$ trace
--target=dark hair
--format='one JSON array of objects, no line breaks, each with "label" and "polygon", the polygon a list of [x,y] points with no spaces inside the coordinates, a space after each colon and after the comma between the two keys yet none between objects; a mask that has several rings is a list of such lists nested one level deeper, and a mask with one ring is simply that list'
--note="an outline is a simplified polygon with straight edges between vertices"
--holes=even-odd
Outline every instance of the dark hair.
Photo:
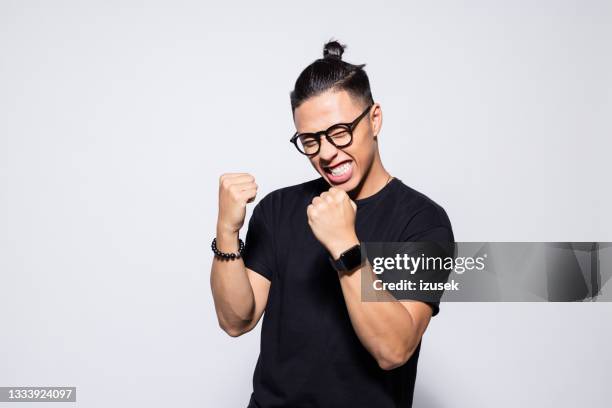
[{"label": "dark hair", "polygon": [[336,41],[330,41],[324,45],[323,54],[323,58],[316,60],[304,69],[297,79],[294,88],[290,95],[292,111],[301,105],[306,99],[332,89],[348,91],[353,96],[361,99],[367,104],[373,103],[368,76],[363,68],[366,64],[354,65],[341,60],[346,46]]}]

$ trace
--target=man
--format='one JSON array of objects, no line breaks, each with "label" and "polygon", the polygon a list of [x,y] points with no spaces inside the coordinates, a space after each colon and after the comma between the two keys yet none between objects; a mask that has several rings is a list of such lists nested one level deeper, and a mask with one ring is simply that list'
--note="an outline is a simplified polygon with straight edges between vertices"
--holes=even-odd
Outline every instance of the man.
[{"label": "man", "polygon": [[360,241],[454,241],[451,224],[444,210],[434,202],[390,175],[382,164],[378,147],[378,138],[382,123],[382,107],[373,101],[368,79],[362,65],[353,65],[342,61],[343,46],[334,41],[324,45],[324,56],[307,67],[297,79],[291,98],[296,133],[291,140],[299,152],[308,159],[321,177],[311,181],[274,191],[265,197],[253,210],[244,247],[237,235],[244,222],[247,204],[255,199],[257,188],[254,177],[245,173],[223,174],[220,179],[217,234],[212,246],[216,255],[212,265],[211,284],[219,324],[232,338],[252,330],[265,312],[261,335],[261,349],[253,380],[254,389],[249,404],[253,408],[292,407],[411,407],[421,338],[432,316],[438,313],[438,304],[413,301],[366,302],[361,301],[361,275],[365,270],[358,255]]}]

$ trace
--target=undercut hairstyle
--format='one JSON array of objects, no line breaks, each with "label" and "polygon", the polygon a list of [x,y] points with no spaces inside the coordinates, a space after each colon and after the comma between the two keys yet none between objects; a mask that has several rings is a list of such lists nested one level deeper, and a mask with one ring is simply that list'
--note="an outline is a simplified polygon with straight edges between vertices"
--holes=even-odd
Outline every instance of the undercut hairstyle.
[{"label": "undercut hairstyle", "polygon": [[336,41],[330,41],[324,45],[322,58],[316,60],[304,69],[297,79],[293,90],[290,94],[292,113],[307,99],[329,90],[345,90],[352,96],[363,101],[367,105],[373,104],[373,100],[368,77],[364,69],[365,64],[355,65],[341,60],[346,46]]}]

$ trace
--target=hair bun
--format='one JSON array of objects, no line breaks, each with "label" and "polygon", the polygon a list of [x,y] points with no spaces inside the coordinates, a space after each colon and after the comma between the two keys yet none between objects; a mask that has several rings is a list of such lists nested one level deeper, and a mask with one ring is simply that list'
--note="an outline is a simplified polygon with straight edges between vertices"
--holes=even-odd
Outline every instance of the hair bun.
[{"label": "hair bun", "polygon": [[326,59],[334,58],[340,60],[341,60],[344,52],[345,46],[336,41],[330,41],[324,45],[323,53],[323,57]]}]

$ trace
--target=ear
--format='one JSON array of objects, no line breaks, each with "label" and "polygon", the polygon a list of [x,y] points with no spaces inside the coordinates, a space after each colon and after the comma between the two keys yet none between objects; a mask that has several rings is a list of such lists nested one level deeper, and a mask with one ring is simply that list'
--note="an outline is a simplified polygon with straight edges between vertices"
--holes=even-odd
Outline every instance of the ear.
[{"label": "ear", "polygon": [[375,103],[372,107],[370,111],[369,118],[374,138],[376,140],[381,129],[383,116],[382,115],[382,109],[379,103]]}]

